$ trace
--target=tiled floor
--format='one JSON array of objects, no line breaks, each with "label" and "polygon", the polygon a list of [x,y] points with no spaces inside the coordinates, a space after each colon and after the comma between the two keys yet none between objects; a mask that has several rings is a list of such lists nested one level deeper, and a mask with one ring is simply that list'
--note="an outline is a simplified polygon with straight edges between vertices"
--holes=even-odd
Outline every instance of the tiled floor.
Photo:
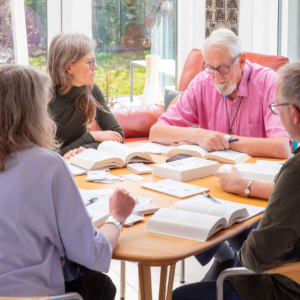
[{"label": "tiled floor", "polygon": [[[126,262],[126,300],[138,300],[138,267],[137,263]],[[196,282],[199,282],[210,267],[212,263],[211,262],[203,268],[194,257],[190,257],[185,260],[185,284]],[[114,283],[117,288],[116,300],[120,300],[120,261],[112,260],[110,269],[108,274]],[[158,299],[159,286],[160,272],[160,268],[156,267],[151,267],[152,283],[152,294],[154,300]],[[180,272],[180,266],[178,262],[176,267],[174,283],[173,288],[179,287],[181,284],[179,280]]]}]

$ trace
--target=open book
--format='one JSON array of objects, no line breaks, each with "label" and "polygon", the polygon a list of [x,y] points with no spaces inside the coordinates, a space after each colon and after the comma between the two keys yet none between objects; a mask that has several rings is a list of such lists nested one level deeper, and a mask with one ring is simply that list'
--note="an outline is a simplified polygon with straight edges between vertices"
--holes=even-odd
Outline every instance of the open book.
[{"label": "open book", "polygon": [[[283,165],[272,165],[270,166],[266,165],[252,164],[246,163],[242,163],[240,164],[236,164],[235,166],[238,170],[242,178],[248,179],[251,180],[256,180],[266,182],[274,182],[275,177],[279,172],[282,166]],[[232,166],[227,164],[226,164],[221,167],[220,167],[218,171],[228,173],[226,172],[231,172]]]},{"label": "open book", "polygon": [[232,164],[242,163],[251,158],[251,156],[245,153],[238,152],[230,150],[216,151],[210,152],[197,145],[180,145],[182,146],[175,147],[168,151],[167,155],[169,156],[173,156],[179,154],[183,154],[201,158],[215,161],[223,163]]},{"label": "open book", "polygon": [[264,211],[264,207],[259,207],[237,203],[219,199],[217,200],[222,204],[217,204],[208,199],[203,196],[197,196],[190,199],[176,202],[175,204],[168,208],[162,208],[153,215],[150,219],[145,230],[153,232],[184,238],[200,241],[204,242],[214,234],[224,228],[230,227],[234,223],[243,221]]},{"label": "open book", "polygon": [[93,149],[87,149],[80,153],[70,158],[68,163],[73,164],[82,168],[89,170],[93,170],[106,167],[118,168],[122,167],[130,162],[154,162],[150,155],[144,152],[140,152],[126,145],[111,141],[105,141],[98,145],[97,150]]}]

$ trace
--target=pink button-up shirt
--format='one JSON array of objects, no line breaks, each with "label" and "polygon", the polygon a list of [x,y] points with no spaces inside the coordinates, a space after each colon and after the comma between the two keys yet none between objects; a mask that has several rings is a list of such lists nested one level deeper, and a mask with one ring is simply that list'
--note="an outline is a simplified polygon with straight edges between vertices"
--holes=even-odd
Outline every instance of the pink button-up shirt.
[{"label": "pink button-up shirt", "polygon": [[[204,72],[198,74],[189,85],[188,89],[182,93],[180,100],[159,118],[158,122],[164,124],[185,127],[190,127],[197,124],[201,128],[226,133],[229,131],[228,116],[230,127],[232,123],[237,110],[240,104],[239,109],[232,127],[233,134],[248,137],[273,138],[281,136],[288,136],[280,120],[279,115],[274,115],[271,111],[268,106],[275,101],[275,88],[279,75],[273,70],[254,63],[250,63],[247,59],[238,91],[238,100],[234,101],[228,100],[221,94],[217,90],[212,80],[208,74]],[[227,104],[227,113],[226,111],[225,100]]]}]

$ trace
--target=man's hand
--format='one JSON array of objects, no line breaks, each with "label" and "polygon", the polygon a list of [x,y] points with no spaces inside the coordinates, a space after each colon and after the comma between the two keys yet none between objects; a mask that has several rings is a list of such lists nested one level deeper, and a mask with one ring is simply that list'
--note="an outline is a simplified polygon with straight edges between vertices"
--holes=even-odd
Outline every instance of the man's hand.
[{"label": "man's hand", "polygon": [[219,182],[221,185],[222,189],[226,192],[237,194],[241,194],[244,195],[244,189],[247,187],[249,180],[243,179],[240,175],[238,171],[235,167],[232,167],[231,171],[233,171],[231,173],[227,173],[217,172],[214,174],[219,178]]},{"label": "man's hand", "polygon": [[90,133],[97,142],[109,141],[113,141],[121,143],[122,142],[122,138],[120,134],[118,132],[107,130],[109,131],[91,131]]},{"label": "man's hand", "polygon": [[64,159],[68,159],[75,155],[80,153],[87,148],[83,147],[80,147],[75,149],[74,149],[67,152],[63,157]]},{"label": "man's hand", "polygon": [[111,195],[110,200],[109,207],[110,215],[118,218],[122,221],[123,225],[124,223],[127,218],[131,213],[135,206],[135,202],[133,198],[133,197],[130,196],[129,192],[128,192],[123,189],[116,189],[112,196]]},{"label": "man's hand", "polygon": [[200,146],[208,151],[216,151],[228,149],[230,148],[228,141],[224,136],[224,134],[219,132],[208,130],[199,129],[195,129],[195,133],[197,134],[198,133],[196,132],[201,130],[201,135],[199,134],[198,142],[199,146]]}]

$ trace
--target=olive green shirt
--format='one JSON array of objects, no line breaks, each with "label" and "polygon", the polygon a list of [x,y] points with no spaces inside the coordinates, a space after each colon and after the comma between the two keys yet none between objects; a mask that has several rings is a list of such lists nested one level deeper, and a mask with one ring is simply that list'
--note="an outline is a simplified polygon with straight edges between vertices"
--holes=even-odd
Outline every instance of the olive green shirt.
[{"label": "olive green shirt", "polygon": [[[62,156],[69,151],[82,146],[86,148],[92,148],[96,149],[101,142],[96,142],[92,135],[86,131],[88,126],[84,125],[85,115],[83,111],[76,109],[75,102],[81,91],[81,87],[77,87],[73,86],[67,94],[60,96],[56,90],[55,95],[49,104],[49,110],[57,125],[56,139],[63,144],[59,152]],[[122,129],[116,118],[111,112],[105,101],[104,97],[98,86],[95,83],[92,92],[94,97],[105,111],[98,109],[97,110],[95,119],[101,130],[109,130],[117,132],[121,135],[123,142],[124,140],[124,134]]]},{"label": "olive green shirt", "polygon": [[[257,273],[261,273],[279,265],[300,261],[300,147],[293,151],[295,155],[286,162],[282,167],[275,182],[274,190],[270,198],[265,211],[257,229],[252,231],[248,238],[244,243],[240,253],[240,259],[242,266],[252,270]],[[300,299],[300,285],[288,278],[282,275],[271,275],[264,274],[260,275],[254,275],[234,277],[229,280],[244,300],[273,300]]]}]

